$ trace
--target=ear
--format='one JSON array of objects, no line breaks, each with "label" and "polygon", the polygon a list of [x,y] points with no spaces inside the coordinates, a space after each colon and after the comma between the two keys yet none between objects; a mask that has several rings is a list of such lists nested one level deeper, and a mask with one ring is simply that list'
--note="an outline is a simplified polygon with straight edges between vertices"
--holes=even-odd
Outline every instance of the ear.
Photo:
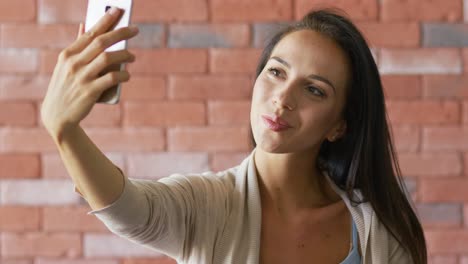
[{"label": "ear", "polygon": [[332,130],[329,136],[327,137],[328,141],[332,142],[335,141],[343,136],[346,132],[347,128],[347,124],[345,120],[341,120],[336,127],[337,128],[332,129]]}]

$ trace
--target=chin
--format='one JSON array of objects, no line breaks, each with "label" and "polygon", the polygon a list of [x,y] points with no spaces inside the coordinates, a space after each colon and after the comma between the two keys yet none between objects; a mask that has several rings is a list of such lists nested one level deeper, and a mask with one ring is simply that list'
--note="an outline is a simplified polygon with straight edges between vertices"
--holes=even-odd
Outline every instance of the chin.
[{"label": "chin", "polygon": [[257,140],[257,148],[259,148],[263,151],[269,153],[275,153],[279,154],[284,153],[290,153],[291,151],[290,147],[288,147],[287,143],[283,142],[275,142],[270,140],[266,140],[262,138],[259,142]]}]

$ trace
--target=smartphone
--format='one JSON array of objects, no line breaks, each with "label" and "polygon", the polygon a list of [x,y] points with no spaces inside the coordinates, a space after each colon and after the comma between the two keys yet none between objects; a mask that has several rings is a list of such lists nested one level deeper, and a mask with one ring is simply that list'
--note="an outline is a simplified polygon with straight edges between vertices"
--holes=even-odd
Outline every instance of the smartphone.
[{"label": "smartphone", "polygon": [[[89,31],[105,14],[113,6],[123,9],[120,19],[114,26],[109,29],[109,31],[123,27],[129,26],[132,9],[133,0],[88,0],[88,4],[85,25],[85,32]],[[117,104],[120,99],[121,83],[111,87],[110,87],[102,93],[102,95],[98,98],[97,103],[113,104]],[[127,48],[127,40],[122,40],[107,48],[105,51],[115,51],[125,49]],[[111,65],[102,71],[99,75],[99,77],[111,71],[119,71],[124,70],[125,66],[122,62],[122,64],[117,64]]]}]

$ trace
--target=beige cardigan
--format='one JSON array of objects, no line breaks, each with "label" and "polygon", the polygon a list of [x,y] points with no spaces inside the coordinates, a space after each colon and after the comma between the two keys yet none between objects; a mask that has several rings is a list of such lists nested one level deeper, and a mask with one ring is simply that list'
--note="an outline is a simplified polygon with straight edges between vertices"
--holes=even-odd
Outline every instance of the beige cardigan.
[{"label": "beige cardigan", "polygon": [[[219,172],[210,172],[187,174],[173,174],[160,180],[134,179],[124,177],[125,183],[123,192],[114,203],[104,208],[88,212],[88,214],[93,214],[105,224],[110,231],[131,241],[165,254],[175,259],[180,263],[258,263],[261,225],[261,206],[253,153],[256,149],[238,166]],[[361,249],[363,249],[362,259],[364,264],[411,263],[410,257],[389,233],[377,218],[369,203],[363,203],[353,208],[345,193],[336,186],[326,175],[334,189],[344,200],[357,226]],[[357,189],[356,194],[362,197]]]}]

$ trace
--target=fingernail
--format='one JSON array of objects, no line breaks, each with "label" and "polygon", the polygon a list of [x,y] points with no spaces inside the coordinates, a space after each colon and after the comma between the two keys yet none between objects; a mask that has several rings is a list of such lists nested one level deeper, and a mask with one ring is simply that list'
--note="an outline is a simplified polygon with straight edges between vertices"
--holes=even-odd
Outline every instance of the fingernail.
[{"label": "fingernail", "polygon": [[114,6],[110,8],[108,12],[109,14],[114,16],[118,14],[120,10],[116,7],[114,7]]}]

